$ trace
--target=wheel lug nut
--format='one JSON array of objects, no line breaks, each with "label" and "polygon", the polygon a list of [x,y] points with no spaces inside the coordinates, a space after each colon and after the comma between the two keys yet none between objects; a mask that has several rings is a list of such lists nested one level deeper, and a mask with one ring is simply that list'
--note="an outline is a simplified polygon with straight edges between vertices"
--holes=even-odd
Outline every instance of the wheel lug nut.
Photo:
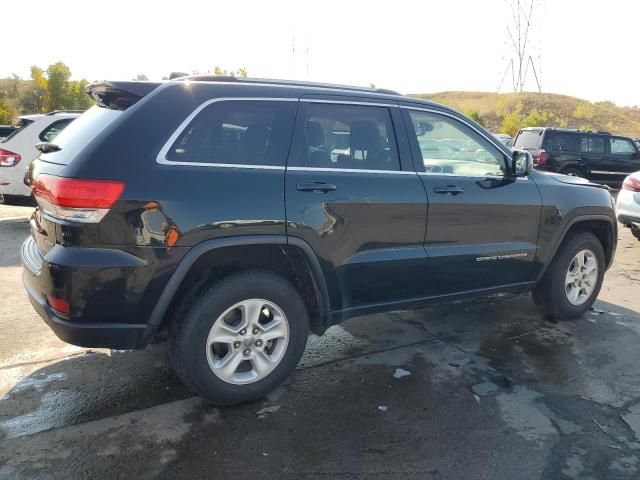
[{"label": "wheel lug nut", "polygon": [[246,329],[242,329],[240,332],[240,335],[246,335],[247,332]]},{"label": "wheel lug nut", "polygon": [[234,348],[236,348],[236,349],[240,347],[241,343],[241,342],[236,341],[235,343],[234,341]]},{"label": "wheel lug nut", "polygon": [[263,343],[262,340],[256,340],[255,345],[258,347],[262,346]]},{"label": "wheel lug nut", "polygon": [[250,353],[250,349],[245,349],[243,353],[246,356],[250,355],[251,351]]},{"label": "wheel lug nut", "polygon": [[254,328],[252,332],[254,335],[258,334],[259,332],[258,328]]}]

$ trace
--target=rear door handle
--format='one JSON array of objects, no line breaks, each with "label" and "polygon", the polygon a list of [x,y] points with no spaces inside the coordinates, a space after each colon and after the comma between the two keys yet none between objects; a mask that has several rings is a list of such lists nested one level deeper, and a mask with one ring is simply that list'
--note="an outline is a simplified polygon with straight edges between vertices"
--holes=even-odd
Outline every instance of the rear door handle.
[{"label": "rear door handle", "polygon": [[448,185],[444,186],[437,186],[433,188],[434,193],[443,194],[455,195],[459,194],[464,193],[464,189],[461,187],[454,185]]},{"label": "rear door handle", "polygon": [[330,191],[334,191],[337,189],[336,185],[330,184],[323,182],[315,182],[308,184],[297,184],[297,191],[308,191],[316,193],[326,193]]}]

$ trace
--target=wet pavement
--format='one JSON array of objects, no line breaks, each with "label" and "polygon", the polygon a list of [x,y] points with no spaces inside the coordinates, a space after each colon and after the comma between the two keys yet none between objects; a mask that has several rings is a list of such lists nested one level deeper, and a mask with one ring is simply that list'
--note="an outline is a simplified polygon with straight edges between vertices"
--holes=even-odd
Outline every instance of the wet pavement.
[{"label": "wet pavement", "polygon": [[540,318],[529,296],[498,296],[350,320],[320,338],[311,337],[303,361],[287,383],[267,398],[238,407],[216,408],[189,394],[169,368],[165,344],[156,344],[143,351],[86,350],[60,343],[31,309],[21,286],[17,247],[29,232],[20,212],[11,218],[0,208],[0,479],[98,478],[183,479],[221,478],[248,479],[260,478],[557,479],[639,479],[640,471],[640,244],[623,229],[614,268],[609,272],[595,309],[576,322],[550,323]]}]

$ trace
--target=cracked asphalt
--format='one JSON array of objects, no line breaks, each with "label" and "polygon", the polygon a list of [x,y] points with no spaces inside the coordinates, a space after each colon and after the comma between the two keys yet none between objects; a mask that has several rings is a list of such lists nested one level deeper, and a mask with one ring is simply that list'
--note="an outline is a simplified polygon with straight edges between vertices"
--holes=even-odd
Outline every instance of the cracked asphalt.
[{"label": "cracked asphalt", "polygon": [[149,479],[257,478],[536,479],[640,479],[640,244],[623,228],[614,267],[608,273],[595,309],[576,322],[550,323],[540,318],[529,296],[498,296],[350,320],[319,338],[311,336],[303,361],[287,383],[265,399],[237,407],[214,408],[190,394],[168,367],[166,346],[158,343],[143,351],[116,351],[77,348],[60,342],[33,312],[21,287],[18,247],[28,233],[27,208],[0,206],[0,479],[98,478]]}]

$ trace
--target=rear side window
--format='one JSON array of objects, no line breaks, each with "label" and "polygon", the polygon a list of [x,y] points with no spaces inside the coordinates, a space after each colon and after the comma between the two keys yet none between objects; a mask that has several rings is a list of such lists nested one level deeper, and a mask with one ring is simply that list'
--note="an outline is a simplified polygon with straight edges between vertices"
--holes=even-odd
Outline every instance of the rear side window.
[{"label": "rear side window", "polygon": [[581,152],[586,153],[590,153],[601,154],[605,153],[605,143],[604,138],[595,136],[590,136],[586,137],[581,137]]},{"label": "rear side window", "polygon": [[523,130],[518,134],[514,144],[514,148],[525,149],[539,149],[540,147],[542,136],[542,130]]},{"label": "rear side window", "polygon": [[579,136],[571,133],[553,132],[549,132],[545,141],[548,150],[556,152],[576,152]]},{"label": "rear side window", "polygon": [[299,165],[306,167],[375,170],[400,170],[396,141],[389,109],[385,107],[309,102],[307,106],[307,113],[304,125],[304,138],[299,141],[303,144]]},{"label": "rear side window", "polygon": [[59,135],[62,131],[73,119],[71,118],[67,118],[53,122],[40,133],[39,137],[41,141],[46,142],[50,142]]},{"label": "rear side window", "polygon": [[175,162],[235,165],[251,165],[284,166],[291,136],[296,107],[296,102],[267,100],[263,101],[248,100],[244,101],[229,100],[211,103],[199,112],[180,134],[166,154],[166,159]]},{"label": "rear side window", "polygon": [[632,142],[630,140],[618,138],[610,138],[611,146],[611,154],[625,155],[630,156],[635,154],[636,152]]}]

